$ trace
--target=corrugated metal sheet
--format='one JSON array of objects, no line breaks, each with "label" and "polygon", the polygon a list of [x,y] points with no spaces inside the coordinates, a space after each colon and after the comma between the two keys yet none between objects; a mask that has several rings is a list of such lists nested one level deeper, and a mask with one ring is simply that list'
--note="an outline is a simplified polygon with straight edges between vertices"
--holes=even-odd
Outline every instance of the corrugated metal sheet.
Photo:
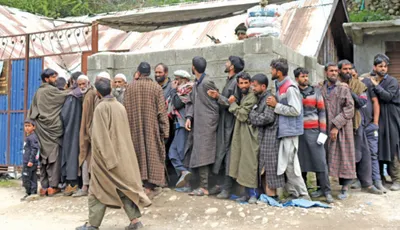
[{"label": "corrugated metal sheet", "polygon": [[24,114],[22,113],[11,113],[11,125],[10,146],[10,159],[9,164],[14,165],[21,165],[22,163],[23,156],[24,134]]},{"label": "corrugated metal sheet", "polygon": [[11,110],[23,110],[24,108],[24,90],[25,68],[25,61],[23,60],[14,60],[13,62],[12,60],[11,87]]},{"label": "corrugated metal sheet", "polygon": [[6,158],[7,152],[7,144],[8,138],[7,127],[8,123],[7,121],[8,117],[7,117],[8,115],[4,113],[0,113],[0,165],[3,164],[7,164]]},{"label": "corrugated metal sheet", "polygon": [[42,82],[41,80],[41,76],[43,60],[40,58],[36,58],[34,59],[30,59],[29,66],[28,86],[28,104],[27,108],[30,108],[31,103],[34,95],[37,89],[38,89]]}]

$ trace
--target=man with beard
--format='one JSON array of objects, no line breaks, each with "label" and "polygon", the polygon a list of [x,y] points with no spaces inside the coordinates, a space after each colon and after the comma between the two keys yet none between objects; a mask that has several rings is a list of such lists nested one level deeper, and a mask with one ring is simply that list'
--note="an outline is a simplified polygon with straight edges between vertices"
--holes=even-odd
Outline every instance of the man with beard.
[{"label": "man with beard", "polygon": [[208,95],[213,98],[216,99],[219,105],[219,119],[217,133],[217,149],[215,162],[213,166],[213,174],[219,174],[221,168],[225,170],[223,174],[225,176],[221,192],[220,186],[217,185],[209,191],[211,195],[219,193],[216,198],[223,199],[229,199],[233,183],[232,178],[228,176],[228,166],[227,159],[229,159],[230,148],[231,148],[233,130],[235,125],[235,117],[229,110],[230,104],[228,100],[233,95],[239,102],[241,99],[241,95],[240,90],[237,85],[237,76],[244,68],[244,62],[242,58],[235,56],[230,56],[225,65],[225,71],[228,75],[226,82],[221,94],[216,90],[208,90]]},{"label": "man with beard", "polygon": [[110,80],[102,78],[96,81],[95,85],[101,101],[96,108],[93,118],[92,135],[93,152],[91,166],[92,179],[90,181],[90,194],[88,199],[89,219],[89,223],[75,229],[78,230],[97,230],[101,224],[105,214],[107,207],[116,208],[123,208],[129,219],[130,223],[125,229],[128,230],[134,230],[144,227],[139,219],[141,215],[139,207],[146,207],[152,204],[143,191],[137,159],[131,138],[127,114],[124,106],[111,96],[112,89]]},{"label": "man with beard", "polygon": [[193,149],[186,154],[185,159],[189,168],[196,170],[197,173],[200,179],[200,186],[188,195],[199,196],[209,195],[208,186],[208,179],[210,167],[215,161],[216,149],[217,144],[216,137],[219,114],[219,107],[217,101],[208,95],[208,90],[213,90],[214,93],[217,89],[214,83],[205,72],[207,65],[206,60],[202,57],[193,57],[192,64],[192,73],[197,77],[190,98],[190,102],[187,103],[186,110],[186,119],[185,128],[190,132],[192,132],[188,145]]},{"label": "man with beard", "polygon": [[397,80],[391,76],[387,74],[388,70],[389,60],[381,55],[377,55],[374,61],[374,71],[377,76],[369,78],[373,85],[373,89],[379,101],[380,105],[379,132],[379,141],[378,154],[381,165],[380,169],[382,178],[384,178],[383,173],[383,164],[388,164],[389,174],[393,183],[389,190],[396,191],[400,191],[400,164],[399,160],[400,132],[400,103],[399,84]]},{"label": "man with beard", "polygon": [[88,77],[82,74],[78,79],[78,86],[84,94],[83,98],[82,109],[82,117],[80,126],[79,141],[79,167],[81,168],[80,173],[82,177],[82,187],[79,191],[72,195],[74,197],[79,197],[88,195],[90,161],[91,157],[91,139],[90,130],[93,118],[94,109],[98,101],[95,88],[91,85]]},{"label": "man with beard", "polygon": [[169,125],[165,100],[163,93],[162,88],[149,77],[151,72],[150,64],[143,62],[138,66],[138,71],[140,76],[138,80],[134,83],[129,84],[125,92],[124,104],[128,113],[128,117],[132,136],[132,140],[138,157],[142,180],[144,181],[144,185],[146,192],[151,199],[162,192],[161,186],[166,185],[165,176],[165,163],[166,155],[164,142],[169,138]]},{"label": "man with beard", "polygon": [[303,108],[302,99],[297,84],[288,77],[288,64],[286,59],[281,58],[271,62],[271,66],[272,80],[276,80],[276,92],[277,98],[270,96],[266,100],[267,105],[273,107],[275,112],[279,115],[278,120],[278,137],[280,140],[277,175],[282,175],[285,173],[287,180],[286,185],[286,189],[291,196],[289,199],[301,198],[310,199],[308,193],[304,180],[303,181],[298,155],[299,136],[304,133],[303,122]]},{"label": "man with beard", "polygon": [[[161,86],[163,91],[165,101],[167,104],[170,99],[172,91],[172,83],[169,77],[168,76],[168,66],[163,63],[160,63],[155,66],[155,79],[157,83]],[[165,149],[169,149],[174,137],[174,122],[172,119],[168,119],[170,128],[169,133],[169,137],[165,144]]]},{"label": "man with beard", "polygon": [[263,74],[258,74],[252,77],[252,87],[254,92],[258,98],[258,103],[254,106],[249,115],[249,119],[252,125],[258,128],[259,153],[258,162],[258,170],[260,181],[263,186],[265,194],[277,200],[279,199],[277,193],[277,188],[282,188],[285,184],[285,175],[277,175],[278,167],[278,157],[280,140],[277,138],[278,124],[278,119],[273,107],[267,106],[266,101],[268,97],[272,96],[268,89],[268,78]]},{"label": "man with beard", "polygon": [[355,152],[353,130],[353,124],[352,120],[354,116],[354,101],[352,97],[351,92],[348,86],[337,81],[338,77],[338,68],[336,64],[332,63],[328,63],[325,67],[328,81],[323,84],[321,91],[325,101],[328,123],[327,129],[329,132],[329,137],[327,145],[328,149],[328,163],[330,176],[339,178],[339,184],[343,186],[340,193],[338,196],[339,199],[346,199],[348,196],[348,190],[352,180],[355,178]]},{"label": "man with beard", "polygon": [[127,82],[126,76],[124,74],[120,73],[114,76],[114,84],[115,88],[113,90],[113,95],[117,100],[119,102],[123,104],[124,100],[124,96],[126,88]]},{"label": "man with beard", "polygon": [[51,196],[59,192],[58,186],[60,179],[61,153],[60,153],[62,141],[63,130],[63,126],[60,114],[65,100],[68,94],[67,92],[58,90],[55,85],[58,73],[51,69],[45,69],[41,75],[42,84],[36,92],[32,101],[30,109],[28,113],[28,118],[34,120],[36,124],[35,132],[39,139],[41,145],[40,152],[40,161],[41,165],[40,170],[40,180],[41,186],[40,195],[43,196],[47,195]]},{"label": "man with beard", "polygon": [[368,98],[367,93],[368,88],[359,80],[353,77],[353,64],[347,60],[343,60],[338,63],[339,73],[339,80],[343,83],[347,84],[351,91],[351,94],[354,101],[355,109],[355,113],[353,118],[353,122],[355,150],[356,170],[358,180],[350,188],[355,189],[361,187],[368,192],[374,194],[382,194],[383,192],[379,190],[373,185],[372,176],[372,172],[371,155],[370,150],[368,147],[368,141],[364,125],[365,119],[364,115],[365,115],[362,111],[365,106],[368,102],[372,103],[370,98]]},{"label": "man with beard", "polygon": [[235,96],[231,95],[228,101],[230,105],[229,110],[236,118],[232,141],[231,151],[228,166],[227,164],[228,171],[228,175],[233,178],[242,186],[246,188],[247,194],[237,200],[244,202],[248,201],[251,205],[257,203],[256,191],[255,191],[258,186],[258,175],[257,177],[258,169],[258,132],[256,127],[251,125],[249,121],[249,113],[258,101],[257,97],[254,93],[249,91],[251,82],[250,74],[242,72],[237,75],[237,82],[242,94],[242,98],[239,105]]},{"label": "man with beard", "polygon": [[188,135],[188,132],[185,128],[186,117],[185,110],[186,105],[189,101],[193,86],[194,82],[191,82],[191,75],[187,72],[183,70],[178,70],[174,72],[175,79],[172,83],[172,90],[171,97],[168,104],[168,116],[174,121],[175,133],[174,137],[169,150],[168,156],[178,175],[180,177],[176,185],[177,191],[189,192],[190,188],[191,187],[187,185],[192,175],[192,173],[185,167],[183,163],[185,155],[185,146]]},{"label": "man with beard", "polygon": [[78,177],[79,165],[78,161],[80,149],[79,148],[79,135],[81,122],[82,110],[82,97],[85,91],[78,87],[78,84],[86,84],[83,78],[78,82],[78,77],[84,74],[80,72],[76,72],[72,74],[70,81],[72,85],[71,90],[65,101],[60,115],[63,123],[64,130],[64,134],[62,144],[62,156],[61,167],[62,181],[67,184],[64,193],[65,196],[70,196],[78,190]]},{"label": "man with beard", "polygon": [[317,138],[326,137],[326,120],[325,103],[320,90],[309,85],[308,78],[308,71],[305,69],[300,67],[294,70],[294,75],[299,87],[300,92],[303,98],[304,133],[304,134],[299,137],[299,160],[302,172],[303,180],[307,185],[307,172],[315,172],[320,188],[316,192],[311,193],[311,197],[316,197],[325,196],[327,202],[332,204],[333,200],[330,186],[327,162],[326,161],[326,154],[324,146],[324,142],[319,142]]}]

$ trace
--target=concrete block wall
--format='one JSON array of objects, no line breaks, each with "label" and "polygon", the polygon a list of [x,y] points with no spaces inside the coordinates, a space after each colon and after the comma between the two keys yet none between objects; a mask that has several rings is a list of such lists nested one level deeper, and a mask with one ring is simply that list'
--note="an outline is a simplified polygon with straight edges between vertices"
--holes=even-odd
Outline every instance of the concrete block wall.
[{"label": "concrete block wall", "polygon": [[186,70],[191,74],[191,61],[194,56],[203,56],[208,62],[206,73],[212,77],[221,90],[225,82],[226,76],[224,72],[226,62],[229,56],[232,55],[243,57],[245,64],[245,70],[252,76],[258,73],[265,73],[269,78],[271,77],[269,64],[274,58],[284,58],[288,59],[289,65],[289,75],[293,78],[293,70],[300,66],[307,68],[310,72],[310,81],[315,82],[320,81],[324,78],[323,67],[317,63],[317,58],[304,56],[294,51],[285,45],[278,39],[271,37],[260,37],[248,39],[243,42],[239,42],[187,49],[175,50],[168,50],[146,53],[99,53],[91,56],[88,60],[88,76],[93,80],[96,74],[102,71],[107,71],[112,76],[121,73],[125,74],[130,82],[133,78],[133,75],[139,63],[143,61],[149,62],[154,67],[158,63],[162,62],[169,66],[169,76],[172,77],[174,71],[180,69]]}]

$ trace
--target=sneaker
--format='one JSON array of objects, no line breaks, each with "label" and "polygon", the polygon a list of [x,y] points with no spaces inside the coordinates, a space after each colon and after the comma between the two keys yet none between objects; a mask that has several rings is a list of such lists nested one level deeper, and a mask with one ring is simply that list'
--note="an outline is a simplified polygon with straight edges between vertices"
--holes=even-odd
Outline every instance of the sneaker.
[{"label": "sneaker", "polygon": [[256,204],[258,200],[257,197],[253,196],[252,195],[248,201],[249,204]]},{"label": "sneaker", "polygon": [[230,193],[226,190],[222,190],[217,196],[218,199],[229,199],[230,195]]},{"label": "sneaker", "polygon": [[134,230],[139,229],[144,227],[142,223],[140,221],[134,224],[130,223],[129,226],[125,227],[125,230]]},{"label": "sneaker", "polygon": [[20,201],[25,201],[30,195],[29,194],[25,194],[24,197],[21,198]]},{"label": "sneaker", "polygon": [[331,194],[327,194],[325,195],[326,201],[328,204],[333,203],[334,203],[334,200],[332,195]]},{"label": "sneaker", "polygon": [[47,191],[48,196],[54,196],[56,194],[61,192],[62,191],[58,188],[48,188]]},{"label": "sneaker", "polygon": [[343,200],[347,199],[349,196],[348,191],[346,190],[341,190],[341,191],[338,195],[338,199]]},{"label": "sneaker", "polygon": [[311,197],[314,198],[318,198],[323,196],[324,195],[321,189],[319,189],[315,191],[310,194]]},{"label": "sneaker", "polygon": [[100,228],[91,226],[86,225],[89,223],[85,223],[84,225],[76,228],[76,230],[97,230]]},{"label": "sneaker", "polygon": [[396,182],[394,182],[390,188],[391,191],[399,191],[400,189],[400,183]]},{"label": "sneaker", "polygon": [[373,183],[373,184],[376,188],[380,190],[384,193],[387,193],[387,189],[383,186],[382,181],[383,180],[375,180]]},{"label": "sneaker", "polygon": [[373,185],[367,188],[363,188],[362,190],[369,193],[378,195],[382,195],[383,193],[384,192],[378,189]]},{"label": "sneaker", "polygon": [[85,191],[81,189],[80,188],[77,192],[72,195],[72,197],[76,198],[77,197],[89,196],[88,195],[88,191]]},{"label": "sneaker", "polygon": [[176,185],[176,188],[181,188],[185,186],[190,180],[191,176],[192,178],[192,173],[188,171],[184,171],[186,172],[183,172]]},{"label": "sneaker", "polygon": [[66,196],[70,196],[78,191],[78,185],[76,185],[73,187],[70,185],[68,185],[64,191],[63,195]]}]

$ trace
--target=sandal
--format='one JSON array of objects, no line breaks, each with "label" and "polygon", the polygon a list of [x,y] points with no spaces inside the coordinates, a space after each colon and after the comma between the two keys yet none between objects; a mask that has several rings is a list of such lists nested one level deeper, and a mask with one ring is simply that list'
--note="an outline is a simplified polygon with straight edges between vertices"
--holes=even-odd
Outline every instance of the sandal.
[{"label": "sandal", "polygon": [[[199,188],[194,190],[190,193],[188,194],[191,196],[203,196],[208,195],[208,192],[208,191],[204,189],[203,188]],[[207,193],[205,192],[206,191],[207,191]]]}]

